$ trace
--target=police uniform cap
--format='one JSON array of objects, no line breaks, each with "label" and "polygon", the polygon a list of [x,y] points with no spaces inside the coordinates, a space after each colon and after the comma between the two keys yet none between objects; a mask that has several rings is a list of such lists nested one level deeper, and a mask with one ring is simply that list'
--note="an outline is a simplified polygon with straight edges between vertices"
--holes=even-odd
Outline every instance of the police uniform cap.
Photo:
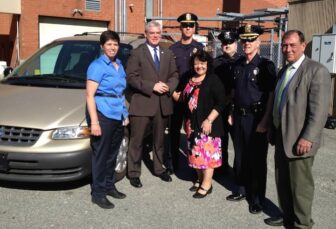
[{"label": "police uniform cap", "polygon": [[228,42],[230,43],[235,41],[238,40],[238,36],[236,31],[234,30],[224,30],[218,35],[218,39],[222,42]]},{"label": "police uniform cap", "polygon": [[260,26],[247,24],[246,25],[241,27],[238,29],[239,37],[242,40],[253,40],[257,38],[257,37],[263,33],[263,29]]},{"label": "police uniform cap", "polygon": [[181,23],[193,23],[197,22],[198,18],[195,14],[188,12],[190,13],[185,13],[181,15],[177,18],[177,21]]}]

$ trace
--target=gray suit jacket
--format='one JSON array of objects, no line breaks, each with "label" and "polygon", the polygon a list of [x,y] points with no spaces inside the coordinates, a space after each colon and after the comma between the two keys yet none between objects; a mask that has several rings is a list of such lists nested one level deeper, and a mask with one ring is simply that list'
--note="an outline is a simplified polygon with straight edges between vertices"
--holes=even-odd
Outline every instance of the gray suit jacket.
[{"label": "gray suit jacket", "polygon": [[[177,86],[178,82],[178,74],[173,53],[169,49],[165,49],[160,46],[160,72],[156,71],[153,59],[149,50],[146,44],[142,44],[137,48],[133,50],[127,64],[126,72],[127,74],[127,81],[129,86],[133,93],[131,99],[129,111],[129,115],[142,116],[152,116],[161,109],[162,114],[166,116],[173,113],[173,104],[171,94]],[[154,85],[160,81],[165,83],[169,86],[170,92],[163,95],[159,95],[153,91]]]},{"label": "gray suit jacket", "polygon": [[[323,129],[327,119],[330,98],[331,86],[331,78],[327,69],[319,63],[306,57],[294,75],[289,85],[287,96],[285,99],[285,103],[281,115],[281,125],[283,145],[286,154],[288,158],[292,158],[309,157],[315,155],[319,147]],[[303,138],[314,143],[309,153],[299,156],[295,153],[297,143],[300,138]],[[283,68],[278,75],[281,76],[284,70]]]}]

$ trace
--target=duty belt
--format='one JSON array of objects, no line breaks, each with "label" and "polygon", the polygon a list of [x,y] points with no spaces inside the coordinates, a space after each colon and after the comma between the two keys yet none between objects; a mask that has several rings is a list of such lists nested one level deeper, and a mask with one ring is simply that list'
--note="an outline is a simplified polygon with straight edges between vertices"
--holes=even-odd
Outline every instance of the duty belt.
[{"label": "duty belt", "polygon": [[95,93],[95,96],[104,97],[119,98],[121,98],[125,95],[121,94],[123,95],[118,95],[103,93]]},{"label": "duty belt", "polygon": [[255,114],[260,113],[264,110],[261,102],[256,102],[249,106],[241,107],[234,105],[233,106],[233,111],[237,112],[238,113],[243,116],[248,115],[246,114],[251,113]]}]

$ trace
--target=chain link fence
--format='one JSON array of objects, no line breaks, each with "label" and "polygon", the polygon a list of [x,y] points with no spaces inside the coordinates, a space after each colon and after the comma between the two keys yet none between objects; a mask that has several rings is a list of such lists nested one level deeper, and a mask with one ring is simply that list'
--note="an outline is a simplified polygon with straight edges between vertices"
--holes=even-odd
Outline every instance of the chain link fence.
[{"label": "chain link fence", "polygon": [[[260,47],[260,55],[274,62],[275,65],[278,70],[282,67],[283,59],[281,52],[281,43],[277,42],[272,42],[266,41],[268,42],[262,41]],[[206,45],[208,48],[213,58],[217,57],[223,54],[222,51],[221,46],[221,42],[219,41],[208,41]],[[239,43],[238,46],[238,52],[242,55],[244,55],[243,51]]]},{"label": "chain link fence", "polygon": [[264,57],[273,61],[278,71],[282,66],[283,60],[283,58],[281,52],[281,43],[277,42],[262,42],[260,46],[260,55]]},{"label": "chain link fence", "polygon": [[[265,39],[261,42],[260,47],[260,55],[273,61],[278,71],[282,66],[283,62],[283,59],[281,51],[281,41],[275,41],[275,36],[273,32],[270,32],[265,34],[270,36],[262,39]],[[217,34],[216,33],[212,34],[211,33],[208,35],[211,40],[209,41],[205,44],[214,58],[223,54],[222,51],[221,47],[221,43],[217,38]],[[238,53],[242,54],[243,55],[244,53],[238,41]]]}]

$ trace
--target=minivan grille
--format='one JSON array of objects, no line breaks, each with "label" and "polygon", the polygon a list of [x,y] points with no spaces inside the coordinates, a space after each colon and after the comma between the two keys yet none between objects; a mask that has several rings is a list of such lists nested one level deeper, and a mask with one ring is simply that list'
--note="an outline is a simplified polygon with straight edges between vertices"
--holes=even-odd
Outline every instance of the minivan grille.
[{"label": "minivan grille", "polygon": [[42,132],[42,130],[38,129],[26,128],[18,127],[4,126],[0,126],[0,144],[21,145],[25,145],[25,146],[29,145],[33,145],[39,138]]}]

